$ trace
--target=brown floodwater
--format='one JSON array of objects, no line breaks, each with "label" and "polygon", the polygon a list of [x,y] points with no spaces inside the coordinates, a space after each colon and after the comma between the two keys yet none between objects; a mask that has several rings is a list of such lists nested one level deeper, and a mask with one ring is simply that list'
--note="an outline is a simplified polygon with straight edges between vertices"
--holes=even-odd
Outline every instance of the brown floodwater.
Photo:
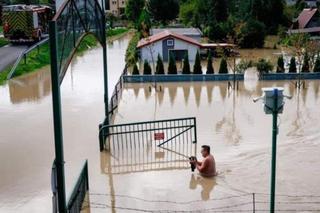
[{"label": "brown floodwater", "polygon": [[[122,123],[193,116],[197,118],[198,141],[197,150],[204,144],[209,144],[216,159],[219,175],[214,178],[202,178],[196,173],[191,172],[187,161],[181,157],[178,162],[156,163],[151,168],[139,165],[144,160],[127,157],[121,170],[114,169],[123,156],[137,151],[130,149],[110,155],[107,151],[100,154],[98,140],[98,125],[103,119],[103,82],[101,48],[93,48],[73,61],[62,85],[62,106],[67,196],[69,195],[84,160],[89,160],[90,197],[91,210],[85,212],[119,212],[186,211],[213,212],[239,210],[248,211],[252,209],[252,193],[255,193],[256,209],[268,210],[270,173],[271,133],[271,115],[264,115],[262,103],[253,103],[252,99],[261,95],[261,87],[280,86],[285,87],[285,94],[293,96],[292,100],[286,100],[284,111],[279,120],[277,179],[277,208],[285,210],[319,210],[320,194],[319,178],[320,174],[320,109],[320,81],[307,81],[305,90],[297,91],[291,82],[258,82],[253,69],[246,73],[246,80],[240,83],[240,90],[236,92],[228,91],[226,82],[190,83],[171,83],[161,84],[162,92],[149,91],[150,84],[127,84],[122,94],[119,106],[113,118],[114,123]],[[12,80],[0,88],[0,212],[51,212],[51,198],[50,175],[54,152],[50,79],[50,74],[47,68]],[[124,53],[130,37],[125,37],[109,45],[108,55],[110,83],[109,90],[115,85],[124,65]],[[158,159],[167,158],[169,151],[150,148],[145,151],[147,157]],[[200,153],[196,154],[201,160]]]}]

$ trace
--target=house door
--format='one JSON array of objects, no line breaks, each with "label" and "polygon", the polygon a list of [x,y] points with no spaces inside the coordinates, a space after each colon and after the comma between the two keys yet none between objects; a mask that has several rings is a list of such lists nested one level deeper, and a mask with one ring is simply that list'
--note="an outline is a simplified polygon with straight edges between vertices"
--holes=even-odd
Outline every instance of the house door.
[{"label": "house door", "polygon": [[187,53],[188,55],[188,50],[169,50],[169,55],[172,54],[175,58],[176,61],[183,61],[184,58]]}]

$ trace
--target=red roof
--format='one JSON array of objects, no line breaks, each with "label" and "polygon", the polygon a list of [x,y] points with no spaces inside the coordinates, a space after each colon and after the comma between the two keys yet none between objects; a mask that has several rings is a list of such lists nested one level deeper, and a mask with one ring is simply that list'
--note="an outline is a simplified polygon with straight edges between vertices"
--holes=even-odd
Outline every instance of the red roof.
[{"label": "red roof", "polygon": [[302,29],[306,27],[306,26],[312,18],[316,13],[317,12],[317,8],[312,8],[314,9],[307,8],[309,9],[304,9],[300,14],[298,18],[299,28],[300,29]]},{"label": "red roof", "polygon": [[197,41],[189,37],[171,32],[167,30],[165,31],[164,31],[154,35],[147,38],[141,39],[138,43],[137,48],[141,48],[148,45],[164,39],[171,37],[184,41],[188,43],[194,44],[195,45],[201,47],[201,44]]}]

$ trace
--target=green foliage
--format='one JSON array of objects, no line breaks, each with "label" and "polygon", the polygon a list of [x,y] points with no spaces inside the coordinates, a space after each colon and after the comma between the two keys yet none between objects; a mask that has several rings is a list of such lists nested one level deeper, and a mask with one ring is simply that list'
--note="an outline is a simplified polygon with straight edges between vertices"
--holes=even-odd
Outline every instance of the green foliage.
[{"label": "green foliage", "polygon": [[290,59],[289,72],[290,73],[297,73],[296,61],[295,57],[293,57]]},{"label": "green foliage", "polygon": [[127,0],[125,9],[125,13],[128,19],[134,22],[135,23],[137,23],[143,8],[144,8],[145,4],[145,0]]},{"label": "green foliage", "polygon": [[284,61],[283,56],[280,56],[278,59],[277,63],[277,67],[276,72],[279,73],[284,73],[285,71],[284,65]]},{"label": "green foliage", "polygon": [[8,44],[9,44],[8,40],[4,38],[0,38],[0,47],[2,47]]},{"label": "green foliage", "polygon": [[207,62],[207,69],[206,74],[214,74],[214,71],[212,58],[211,51],[209,51]]},{"label": "green foliage", "polygon": [[136,32],[130,41],[127,48],[125,58],[126,63],[130,66],[136,64],[138,59],[138,57],[137,48],[136,48],[138,43],[140,39],[140,33],[138,32]]},{"label": "green foliage", "polygon": [[149,0],[147,3],[147,7],[148,11],[153,19],[162,23],[162,24],[166,24],[167,22],[172,20],[176,18],[178,16],[179,12],[179,1],[177,0]]},{"label": "green foliage", "polygon": [[149,35],[149,31],[152,25],[149,13],[144,9],[141,13],[138,21],[138,26],[137,26],[139,31],[142,33],[143,37],[148,37]]},{"label": "green foliage", "polygon": [[176,63],[175,59],[172,53],[170,53],[169,61],[168,70],[168,74],[177,74],[177,70]]},{"label": "green foliage", "polygon": [[195,62],[193,68],[193,74],[203,74],[202,72],[201,61],[199,52],[197,51],[195,59]]},{"label": "green foliage", "polygon": [[179,18],[185,26],[186,25],[190,25],[192,26],[194,24],[195,12],[197,8],[197,0],[188,0],[180,5]]},{"label": "green foliage", "polygon": [[219,70],[219,74],[228,74],[228,67],[227,62],[225,58],[222,58],[220,64]]},{"label": "green foliage", "polygon": [[150,66],[150,65],[146,59],[144,62],[144,67],[143,74],[146,75],[151,75],[152,74],[152,70]]},{"label": "green foliage", "polygon": [[116,28],[114,29],[108,29],[107,32],[107,37],[109,37],[119,35],[125,33],[129,31],[127,28]]},{"label": "green foliage", "polygon": [[318,56],[315,62],[314,69],[313,67],[313,72],[320,72],[320,57]]},{"label": "green foliage", "polygon": [[251,60],[247,61],[248,60],[241,59],[241,61],[237,64],[235,69],[236,73],[243,73],[248,69],[253,66],[253,64]]},{"label": "green foliage", "polygon": [[188,53],[186,53],[184,57],[183,63],[183,67],[182,74],[190,74],[190,67]]},{"label": "green foliage", "polygon": [[138,68],[137,64],[134,64],[132,75],[140,75],[140,72]]},{"label": "green foliage", "polygon": [[245,48],[262,48],[264,45],[265,35],[266,37],[265,29],[265,25],[262,23],[258,21],[253,19],[249,19],[245,24],[241,26],[240,31],[237,36],[238,43],[240,47]]},{"label": "green foliage", "polygon": [[302,69],[301,71],[304,72],[310,72],[310,68],[309,61],[310,61],[308,53],[305,53],[304,55]]},{"label": "green foliage", "polygon": [[263,74],[271,72],[273,70],[273,66],[271,62],[264,59],[260,59],[256,64],[257,69],[261,77],[262,73]]},{"label": "green foliage", "polygon": [[163,61],[160,55],[161,54],[158,54],[156,68],[156,74],[162,75],[165,74],[164,71],[164,66]]}]

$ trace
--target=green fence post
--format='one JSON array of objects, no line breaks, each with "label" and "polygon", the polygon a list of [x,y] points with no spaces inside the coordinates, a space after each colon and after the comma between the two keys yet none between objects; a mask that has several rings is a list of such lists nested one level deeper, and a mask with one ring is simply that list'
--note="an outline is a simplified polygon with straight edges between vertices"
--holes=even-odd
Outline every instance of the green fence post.
[{"label": "green fence post", "polygon": [[56,26],[56,21],[50,21],[49,26],[50,46],[51,68],[52,97],[53,105],[53,114],[54,128],[55,150],[55,156],[57,172],[57,183],[58,199],[58,203],[59,213],[67,213],[66,206],[65,181],[64,169],[63,136],[62,132],[61,109],[60,84],[58,68],[57,49]]},{"label": "green fence post", "polygon": [[273,114],[273,121],[272,140],[272,152],[271,171],[271,184],[270,203],[270,213],[274,213],[275,205],[275,195],[276,175],[276,163],[277,143],[277,137],[278,129],[277,125],[278,109],[278,89],[274,89],[274,102],[272,116]]},{"label": "green fence post", "polygon": [[107,60],[107,50],[106,31],[105,26],[106,24],[105,15],[104,11],[102,11],[103,15],[102,16],[102,26],[103,24],[102,31],[102,37],[103,55],[103,61],[104,79],[104,93],[105,111],[105,118],[104,125],[109,125],[109,115],[108,96],[108,85]]}]

